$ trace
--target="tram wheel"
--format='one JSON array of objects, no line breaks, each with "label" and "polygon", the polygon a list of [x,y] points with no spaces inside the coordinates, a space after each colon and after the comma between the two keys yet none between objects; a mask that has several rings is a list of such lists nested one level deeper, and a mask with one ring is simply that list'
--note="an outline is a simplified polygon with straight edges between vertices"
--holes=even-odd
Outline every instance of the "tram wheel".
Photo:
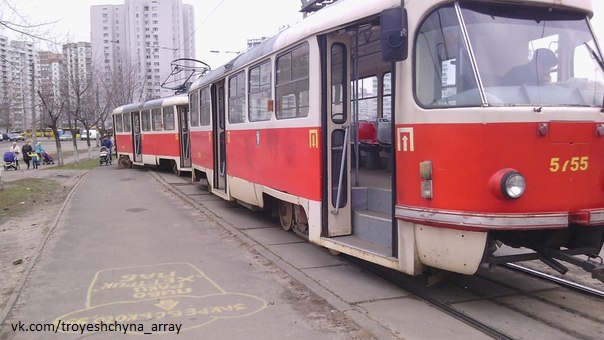
[{"label": "tram wheel", "polygon": [[126,157],[120,157],[118,160],[118,167],[121,168],[131,168],[132,164],[128,158]]},{"label": "tram wheel", "polygon": [[281,226],[283,230],[287,231],[291,230],[292,227],[294,223],[294,213],[293,204],[286,202],[279,201],[279,218]]},{"label": "tram wheel", "polygon": [[175,175],[180,176],[181,174],[180,170],[179,170],[177,165],[175,161],[173,161],[172,164],[172,171]]}]

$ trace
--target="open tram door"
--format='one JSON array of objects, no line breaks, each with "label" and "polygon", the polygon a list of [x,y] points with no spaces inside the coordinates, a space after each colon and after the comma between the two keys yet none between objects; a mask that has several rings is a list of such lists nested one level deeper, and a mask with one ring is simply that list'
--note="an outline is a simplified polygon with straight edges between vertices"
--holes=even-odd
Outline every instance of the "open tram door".
[{"label": "open tram door", "polygon": [[214,169],[213,188],[214,192],[226,193],[226,143],[227,141],[225,119],[225,80],[221,80],[211,85],[212,115],[213,135]]},{"label": "open tram door", "polygon": [[[356,22],[344,28],[319,37],[322,66],[322,120],[324,147],[324,175],[327,183],[323,192],[323,224],[322,235],[325,243],[336,250],[364,258],[368,252],[380,258],[379,262],[386,266],[397,268],[399,250],[399,234],[394,214],[395,180],[395,154],[392,143],[394,133],[395,73],[395,61],[402,60],[399,56],[389,56],[395,52],[400,52],[402,44],[398,44],[402,35],[401,24],[395,27],[389,22],[383,25],[383,13]],[[402,18],[404,12],[399,9],[392,15]],[[386,48],[383,43],[384,36],[388,36]]]},{"label": "open tram door", "polygon": [[350,75],[349,68],[349,55],[350,37],[345,34],[334,33],[320,37],[322,52],[323,86],[322,121],[324,133],[323,140],[325,140],[323,153],[326,157],[325,162],[326,187],[323,196],[323,221],[322,236],[329,237],[348,235],[352,234],[351,212],[350,141],[352,129],[349,113]]},{"label": "open tram door", "polygon": [[178,119],[179,124],[178,128],[179,132],[180,150],[180,166],[183,167],[188,168],[192,166],[191,155],[190,137],[189,124],[189,114],[188,105],[177,105]]},{"label": "open tram door", "polygon": [[132,123],[133,157],[133,163],[142,163],[142,145],[141,126],[141,122],[140,111],[132,112]]}]

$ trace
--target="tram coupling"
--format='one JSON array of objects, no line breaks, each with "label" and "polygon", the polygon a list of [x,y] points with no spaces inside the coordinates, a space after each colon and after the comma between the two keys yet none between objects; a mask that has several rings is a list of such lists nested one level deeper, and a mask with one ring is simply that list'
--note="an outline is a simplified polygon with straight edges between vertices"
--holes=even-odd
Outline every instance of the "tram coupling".
[{"label": "tram coupling", "polygon": [[[581,259],[576,257],[570,253],[555,249],[547,248],[539,251],[539,259],[554,269],[564,275],[569,269],[556,260],[556,259],[573,264],[591,273],[592,278],[600,281],[604,283],[604,264],[602,258],[596,255],[588,255],[588,260]],[[582,254],[594,253],[584,250],[578,250]],[[594,260],[599,258],[599,262]]]}]

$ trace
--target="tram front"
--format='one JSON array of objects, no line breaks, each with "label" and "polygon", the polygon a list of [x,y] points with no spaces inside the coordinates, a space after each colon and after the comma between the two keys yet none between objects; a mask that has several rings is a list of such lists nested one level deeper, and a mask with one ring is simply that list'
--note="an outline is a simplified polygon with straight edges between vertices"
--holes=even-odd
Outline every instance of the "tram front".
[{"label": "tram front", "polygon": [[[399,229],[412,228],[415,237],[418,259],[423,265],[473,274],[481,264],[517,261],[537,257],[563,274],[567,269],[560,260],[580,265],[601,281],[604,276],[604,267],[593,260],[601,250],[604,237],[604,81],[602,54],[590,26],[590,1],[565,1],[481,2],[450,2],[435,9],[418,21],[413,37],[413,62],[407,66],[414,74],[401,97],[414,98],[397,102],[396,136],[397,198],[396,214],[399,221]],[[512,248],[532,249],[530,255],[520,254]]]}]

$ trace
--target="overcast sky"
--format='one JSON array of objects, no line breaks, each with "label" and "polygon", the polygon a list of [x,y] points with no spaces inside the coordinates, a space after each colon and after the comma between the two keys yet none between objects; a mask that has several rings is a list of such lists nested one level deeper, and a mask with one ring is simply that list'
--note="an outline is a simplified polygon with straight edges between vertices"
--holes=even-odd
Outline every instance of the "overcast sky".
[{"label": "overcast sky", "polygon": [[[237,52],[245,49],[247,39],[273,35],[278,32],[279,27],[297,22],[303,17],[299,11],[301,4],[300,0],[183,0],[184,3],[193,5],[195,9],[196,39],[196,58],[208,63],[214,68],[235,56],[227,52]],[[123,4],[124,0],[0,0],[0,17],[11,22],[37,24],[55,22],[54,24],[42,26],[39,30],[51,31],[50,38],[61,44],[67,42],[90,41],[90,5]],[[592,0],[595,14],[592,21],[600,44],[604,46],[604,0]],[[0,27],[0,35],[8,35],[7,30]],[[221,53],[208,53],[212,50],[223,52]],[[60,45],[56,45],[56,51],[60,51]],[[20,14],[19,18],[13,8]]]}]

